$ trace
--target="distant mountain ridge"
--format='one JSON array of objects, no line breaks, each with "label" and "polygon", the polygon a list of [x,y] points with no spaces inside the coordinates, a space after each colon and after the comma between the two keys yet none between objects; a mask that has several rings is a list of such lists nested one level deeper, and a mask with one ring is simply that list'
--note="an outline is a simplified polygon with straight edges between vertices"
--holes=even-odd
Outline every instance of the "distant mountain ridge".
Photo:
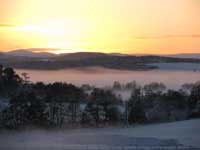
[{"label": "distant mountain ridge", "polygon": [[40,58],[57,57],[57,56],[62,57],[69,56],[73,58],[77,57],[84,58],[93,57],[109,55],[114,56],[160,56],[165,57],[182,58],[193,58],[200,59],[200,53],[186,53],[168,54],[164,55],[154,54],[132,54],[114,53],[110,53],[92,52],[82,52],[70,53],[56,54],[48,52],[41,52],[44,51],[55,51],[58,49],[50,48],[31,48],[29,49],[19,49],[11,51],[5,52],[1,52],[0,55],[18,56],[30,57],[34,57],[34,58],[38,57]]},{"label": "distant mountain ridge", "polygon": [[144,70],[157,69],[157,66],[150,64],[157,63],[198,63],[200,66],[200,59],[194,58],[181,58],[187,56],[180,55],[179,58],[172,56],[145,55],[128,55],[112,53],[111,54],[107,53],[93,52],[81,52],[73,53],[59,54],[59,55],[51,53],[45,52],[37,52],[38,49],[34,49],[34,51],[26,50],[17,50],[8,52],[0,53],[0,64],[6,66],[10,66],[15,68],[28,69],[38,69],[45,70],[43,69],[51,70],[71,68],[82,67],[92,67],[97,66],[111,69],[130,70]]},{"label": "distant mountain ridge", "polygon": [[179,53],[181,54],[176,54],[166,55],[166,56],[180,58],[195,58],[200,59],[200,53]]},{"label": "distant mountain ridge", "polygon": [[184,53],[170,54],[147,54],[143,53],[145,54],[131,54],[129,55],[136,56],[157,56],[166,57],[181,58],[189,58],[200,59],[200,53]]},{"label": "distant mountain ridge", "polygon": [[2,53],[9,56],[14,56],[29,57],[37,57],[41,58],[48,57],[55,57],[56,55],[52,53],[46,52],[34,52],[33,49],[28,50],[30,49],[23,49],[19,50],[16,50]]}]

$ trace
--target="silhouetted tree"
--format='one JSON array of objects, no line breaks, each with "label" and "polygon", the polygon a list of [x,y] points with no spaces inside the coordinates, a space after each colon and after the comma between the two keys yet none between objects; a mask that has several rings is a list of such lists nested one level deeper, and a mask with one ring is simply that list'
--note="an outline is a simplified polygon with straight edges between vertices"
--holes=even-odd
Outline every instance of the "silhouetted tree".
[{"label": "silhouetted tree", "polygon": [[120,102],[112,92],[107,90],[108,91],[104,90],[95,88],[91,94],[91,99],[86,108],[86,111],[91,115],[95,122],[96,126],[98,126],[102,121],[105,125],[105,123],[114,121],[115,120],[116,122],[117,116],[118,115],[117,112],[118,112],[117,110],[118,108],[117,107],[120,103]]},{"label": "silhouetted tree", "polygon": [[121,84],[119,83],[121,82],[115,81],[113,84],[113,89],[117,90],[121,90],[122,88]]},{"label": "silhouetted tree", "polygon": [[180,110],[181,111],[183,112],[187,110],[187,101],[185,97],[181,93],[177,91],[169,90],[165,95],[162,100],[164,101],[164,106],[163,108],[167,110],[169,121],[171,117],[172,118],[175,118],[172,120],[180,120],[173,114],[172,113],[173,111],[177,111],[176,112]]},{"label": "silhouetted tree", "polygon": [[[5,112],[10,114],[9,118],[8,118],[4,120],[5,126],[13,128],[21,127],[25,125],[35,125],[40,126],[44,124],[47,120],[47,115],[45,112],[46,106],[44,102],[45,101],[40,100],[35,94],[31,92],[32,93],[21,93],[10,100],[10,105]],[[5,117],[7,117],[6,115]]]},{"label": "silhouetted tree", "polygon": [[149,84],[144,86],[143,91],[144,89],[144,94],[147,96],[156,95],[160,95],[166,90],[166,86],[162,83],[153,82]]},{"label": "silhouetted tree", "polygon": [[16,94],[14,93],[18,90],[17,89],[19,86],[22,80],[19,75],[17,75],[13,69],[14,68],[7,67],[9,68],[3,68],[1,65],[0,68],[0,78],[1,82],[0,80],[2,94],[7,95],[5,96],[10,96],[14,94]]},{"label": "silhouetted tree", "polygon": [[145,121],[146,121],[145,111],[144,110],[144,106],[142,104],[142,93],[140,88],[137,89],[133,91],[130,99],[128,103],[128,119],[129,123],[141,123]]},{"label": "silhouetted tree", "polygon": [[199,82],[195,84],[192,89],[191,94],[189,98],[189,101],[188,101],[191,112],[191,117],[200,117],[200,84]]}]

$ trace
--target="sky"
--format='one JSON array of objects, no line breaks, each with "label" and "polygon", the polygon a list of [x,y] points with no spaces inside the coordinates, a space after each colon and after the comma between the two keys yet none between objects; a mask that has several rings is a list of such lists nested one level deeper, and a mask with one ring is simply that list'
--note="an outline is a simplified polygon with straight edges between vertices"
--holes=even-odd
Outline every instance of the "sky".
[{"label": "sky", "polygon": [[133,54],[137,53],[160,54],[185,53],[200,53],[200,0],[0,0],[0,51],[7,51],[16,49],[37,48],[57,48],[51,51],[55,53],[83,51],[117,53],[126,53]]}]

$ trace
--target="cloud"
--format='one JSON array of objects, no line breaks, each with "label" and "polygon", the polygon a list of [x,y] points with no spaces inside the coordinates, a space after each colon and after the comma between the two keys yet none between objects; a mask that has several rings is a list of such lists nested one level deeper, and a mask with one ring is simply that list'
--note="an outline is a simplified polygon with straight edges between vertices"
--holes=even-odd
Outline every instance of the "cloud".
[{"label": "cloud", "polygon": [[[135,39],[161,39],[176,38],[200,38],[200,34],[170,34],[166,35],[159,35],[161,36],[157,35],[143,36],[137,36],[131,38]],[[19,27],[19,25],[9,24],[0,24],[0,28],[14,28]]]},{"label": "cloud", "polygon": [[155,36],[138,36],[134,38],[136,39],[159,39],[174,38],[200,38],[200,34],[179,34],[175,35],[169,35]]},{"label": "cloud", "polygon": [[17,27],[17,25],[9,24],[0,24],[0,27]]}]

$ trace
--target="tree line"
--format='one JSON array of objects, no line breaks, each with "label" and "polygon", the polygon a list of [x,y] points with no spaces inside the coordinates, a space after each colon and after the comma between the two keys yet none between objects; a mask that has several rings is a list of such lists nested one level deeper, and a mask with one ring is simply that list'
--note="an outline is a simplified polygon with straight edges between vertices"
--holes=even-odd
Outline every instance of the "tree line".
[{"label": "tree line", "polygon": [[[192,84],[184,84],[180,90],[168,90],[164,84],[160,83],[151,83],[142,87],[135,82],[131,82],[123,86],[118,82],[115,82],[112,88],[98,88],[87,85],[84,85],[80,87],[70,84],[59,82],[46,84],[42,82],[35,83],[31,83],[27,74],[23,73],[21,76],[16,73],[13,68],[5,68],[0,65],[0,127],[2,128],[17,129],[32,126],[50,128],[59,127],[78,126],[89,127],[93,126],[98,127],[102,127],[112,125],[131,125],[137,123],[162,122],[169,121],[174,121],[200,117],[200,83]],[[119,90],[123,88],[131,90],[131,97],[126,101],[122,100],[121,96],[115,94],[113,90]]]}]

